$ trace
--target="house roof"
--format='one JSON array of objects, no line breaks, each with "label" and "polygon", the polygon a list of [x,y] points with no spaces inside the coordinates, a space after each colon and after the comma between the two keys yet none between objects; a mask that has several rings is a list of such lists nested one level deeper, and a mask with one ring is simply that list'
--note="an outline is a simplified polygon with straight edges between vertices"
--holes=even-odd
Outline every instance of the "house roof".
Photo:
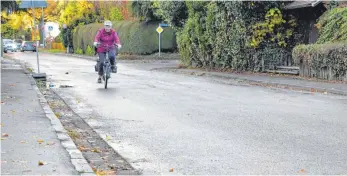
[{"label": "house roof", "polygon": [[285,6],[284,9],[295,9],[307,7],[314,7],[323,1],[321,0],[315,0],[303,1],[297,0]]}]

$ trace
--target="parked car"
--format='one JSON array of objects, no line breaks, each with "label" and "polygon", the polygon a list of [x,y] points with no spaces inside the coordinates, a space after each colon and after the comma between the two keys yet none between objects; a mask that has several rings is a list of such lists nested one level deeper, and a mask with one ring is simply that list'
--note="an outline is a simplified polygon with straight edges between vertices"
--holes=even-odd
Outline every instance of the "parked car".
[{"label": "parked car", "polygon": [[22,45],[21,46],[21,52],[27,51],[31,51],[36,52],[37,48],[36,50],[36,44],[34,42],[28,41],[23,41]]},{"label": "parked car", "polygon": [[4,51],[4,53],[8,53],[6,52],[11,51],[13,52],[17,51],[17,46],[15,42],[11,40],[5,40],[3,45]]},{"label": "parked car", "polygon": [[21,47],[23,40],[21,39],[15,39],[14,42],[16,43],[17,47],[18,52],[20,49],[21,51]]}]

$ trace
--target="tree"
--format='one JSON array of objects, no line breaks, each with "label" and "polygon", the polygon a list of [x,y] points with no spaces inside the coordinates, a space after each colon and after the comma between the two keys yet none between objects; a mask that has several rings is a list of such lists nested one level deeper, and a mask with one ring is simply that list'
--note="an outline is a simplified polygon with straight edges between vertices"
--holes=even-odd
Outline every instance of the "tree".
[{"label": "tree", "polygon": [[48,7],[44,8],[44,17],[45,21],[54,22],[58,22],[59,18],[60,10],[61,10],[58,5],[58,2],[54,0],[48,0],[47,2],[47,6]]},{"label": "tree", "polygon": [[137,17],[139,20],[143,20],[147,22],[153,20],[157,20],[156,16],[154,14],[153,2],[151,1],[133,1],[132,4],[132,11],[133,15]]},{"label": "tree", "polygon": [[30,14],[26,12],[20,11],[13,13],[7,16],[4,16],[2,17],[7,19],[7,23],[12,29],[17,30],[25,30],[33,27],[33,19],[31,15],[30,17]]},{"label": "tree", "polygon": [[154,1],[153,4],[154,10],[154,14],[160,19],[162,19],[170,24],[173,28],[178,29],[182,28],[184,25],[188,17],[188,10],[185,2],[183,1]]},{"label": "tree", "polygon": [[77,19],[86,18],[87,22],[89,20],[91,16],[89,15],[91,14],[95,16],[95,10],[93,5],[94,4],[88,1],[68,1],[68,2],[60,4],[60,6],[64,6],[59,18],[59,22],[64,24],[71,25],[73,21],[76,21]]}]

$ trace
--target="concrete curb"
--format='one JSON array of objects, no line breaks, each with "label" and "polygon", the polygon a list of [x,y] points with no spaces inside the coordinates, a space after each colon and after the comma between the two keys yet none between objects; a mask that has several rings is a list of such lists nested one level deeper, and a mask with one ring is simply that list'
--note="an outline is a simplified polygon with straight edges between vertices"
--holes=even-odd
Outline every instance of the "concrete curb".
[{"label": "concrete curb", "polygon": [[267,81],[253,80],[241,78],[232,75],[215,73],[211,72],[201,71],[192,70],[174,69],[166,69],[166,71],[175,73],[186,74],[193,74],[203,76],[201,75],[208,76],[218,78],[227,79],[231,79],[243,81],[248,83],[252,85],[265,86],[270,86],[283,88],[287,88],[295,90],[311,91],[325,93],[329,93],[339,95],[347,96],[347,91],[340,90],[334,89],[328,89],[320,87],[311,87],[299,85],[287,84],[272,82]]},{"label": "concrete curb", "polygon": [[69,154],[70,156],[71,162],[74,166],[76,171],[77,171],[81,174],[79,175],[96,175],[87,161],[83,156],[81,152],[76,146],[72,139],[70,137],[67,132],[62,125],[60,121],[54,113],[48,104],[48,103],[44,96],[40,91],[36,84],[36,82],[32,76],[32,74],[28,72],[25,63],[20,62],[25,73],[27,74],[34,91],[35,89],[39,98],[39,101],[44,111],[46,116],[51,122],[51,124],[55,131],[58,139],[59,139],[62,145]]}]

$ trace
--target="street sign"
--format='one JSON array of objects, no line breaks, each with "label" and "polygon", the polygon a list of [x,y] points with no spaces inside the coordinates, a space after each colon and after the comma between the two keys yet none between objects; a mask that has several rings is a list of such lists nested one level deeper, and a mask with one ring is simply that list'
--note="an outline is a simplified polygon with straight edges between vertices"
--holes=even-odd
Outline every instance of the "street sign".
[{"label": "street sign", "polygon": [[156,30],[159,34],[163,32],[163,28],[159,26]]},{"label": "street sign", "polygon": [[59,24],[55,22],[46,22],[44,31],[45,37],[46,38],[48,38],[53,37],[53,38],[57,37],[60,33],[61,32],[59,28]]},{"label": "street sign", "polygon": [[48,26],[48,31],[53,31],[53,26]]},{"label": "street sign", "polygon": [[168,27],[170,25],[165,23],[160,23],[159,26],[162,27]]},{"label": "street sign", "polygon": [[47,3],[46,0],[22,0],[20,6],[19,4],[19,8],[38,8],[47,7]]}]

